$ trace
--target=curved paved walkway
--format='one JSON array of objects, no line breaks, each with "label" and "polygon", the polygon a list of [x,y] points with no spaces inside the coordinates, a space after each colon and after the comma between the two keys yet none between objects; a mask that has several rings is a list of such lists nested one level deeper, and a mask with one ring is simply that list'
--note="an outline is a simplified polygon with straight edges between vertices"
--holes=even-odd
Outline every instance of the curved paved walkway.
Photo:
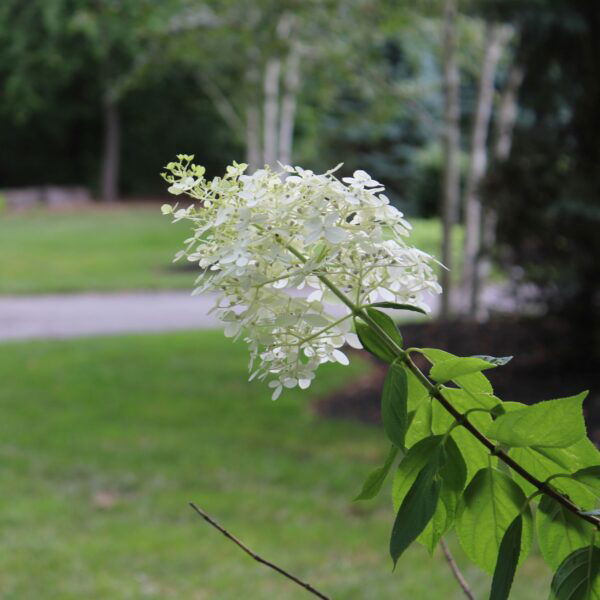
[{"label": "curved paved walkway", "polygon": [[[25,339],[63,338],[94,335],[210,328],[219,326],[218,321],[206,312],[213,306],[213,295],[191,296],[188,291],[148,292],[86,293],[62,295],[0,296],[0,340]],[[502,286],[489,286],[484,293],[484,303],[488,308],[510,312],[519,309],[516,299]],[[439,303],[437,296],[429,301],[435,315]],[[403,318],[414,318],[414,313],[405,313]]]},{"label": "curved paved walkway", "polygon": [[217,322],[215,318],[206,314],[213,302],[210,296],[190,296],[188,291],[177,292],[92,293],[61,295],[15,296],[0,296],[0,340],[44,338],[63,338],[90,335],[173,330],[216,327]]}]

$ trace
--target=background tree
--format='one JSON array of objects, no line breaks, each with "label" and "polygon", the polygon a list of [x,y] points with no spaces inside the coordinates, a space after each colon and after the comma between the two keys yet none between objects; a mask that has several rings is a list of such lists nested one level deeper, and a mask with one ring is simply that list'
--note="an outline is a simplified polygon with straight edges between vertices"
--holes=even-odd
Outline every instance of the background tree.
[{"label": "background tree", "polygon": [[[337,1],[300,3],[293,0],[282,2],[263,0],[248,7],[239,3],[218,2],[211,5],[214,16],[214,27],[188,27],[186,34],[174,42],[173,51],[196,72],[201,91],[208,96],[231,133],[245,148],[246,161],[253,170],[265,164],[288,163],[292,161],[292,152],[299,113],[307,104],[319,105],[323,109],[323,99],[334,89],[344,86],[344,78],[349,72],[349,65],[356,65],[372,36],[369,32],[374,26],[378,9],[372,0]],[[327,79],[322,76],[323,71],[332,72],[338,70],[332,78]],[[340,35],[343,30],[348,40]]]},{"label": "background tree", "polygon": [[77,3],[67,25],[67,30],[77,39],[88,54],[88,67],[95,72],[98,89],[98,96],[103,122],[103,144],[100,181],[100,197],[105,201],[115,201],[119,194],[121,135],[122,130],[120,108],[124,97],[141,82],[149,67],[154,66],[159,60],[165,34],[165,20],[174,8],[168,1],[157,5],[149,0],[131,0],[124,2],[112,0],[87,0]]},{"label": "background tree", "polygon": [[456,4],[454,0],[446,0],[444,7],[443,26],[443,52],[442,56],[444,79],[444,135],[443,139],[444,161],[442,196],[442,212],[443,231],[441,255],[441,259],[446,268],[442,272],[441,282],[444,290],[441,301],[440,314],[442,318],[446,318],[450,315],[452,308],[451,304],[453,267],[452,252],[452,234],[458,218],[460,195],[460,101],[459,97],[460,81],[456,55],[457,51],[456,46]]},{"label": "background tree", "polygon": [[61,88],[81,65],[81,58],[75,51],[75,47],[64,29],[74,4],[71,0],[51,0],[40,2],[35,0],[25,3],[14,0],[7,0],[0,5],[0,79],[2,83],[0,98],[0,109],[4,115],[22,122],[47,107],[56,100]]},{"label": "background tree", "polygon": [[599,239],[597,233],[600,220],[600,148],[596,139],[600,118],[597,108],[600,103],[600,7],[593,3],[577,1],[549,3],[540,2],[522,11],[522,35],[519,47],[519,61],[527,66],[520,93],[520,102],[527,117],[516,122],[511,157],[488,177],[485,193],[497,209],[501,247],[497,254],[506,265],[516,267],[526,280],[533,282],[552,311],[569,314],[584,346],[597,352],[600,276],[596,258],[600,252]]},{"label": "background tree", "polygon": [[483,216],[480,187],[487,168],[488,158],[488,133],[492,116],[496,70],[505,46],[513,31],[509,26],[489,21],[485,23],[483,56],[481,61],[475,110],[473,115],[470,148],[469,166],[466,182],[464,200],[465,239],[463,262],[463,279],[464,291],[467,302],[465,313],[473,316],[477,311],[478,289],[479,287],[477,265],[482,246]]}]

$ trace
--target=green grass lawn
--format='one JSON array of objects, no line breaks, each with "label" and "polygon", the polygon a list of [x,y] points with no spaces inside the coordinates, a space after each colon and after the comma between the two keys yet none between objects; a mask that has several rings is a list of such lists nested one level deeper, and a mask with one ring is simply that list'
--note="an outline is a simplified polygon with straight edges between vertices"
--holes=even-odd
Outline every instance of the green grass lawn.
[{"label": "green grass lawn", "polygon": [[[188,223],[173,224],[160,214],[159,205],[153,207],[135,207],[115,209],[92,209],[75,212],[51,212],[43,210],[29,213],[0,215],[0,293],[21,294],[51,292],[102,291],[117,290],[191,288],[197,273],[171,263],[172,256],[181,248],[189,230]],[[437,220],[413,220],[414,229],[412,244],[439,257],[440,226]]]},{"label": "green grass lawn", "polygon": [[[393,574],[386,546],[393,516],[387,493],[376,502],[354,503],[352,499],[366,474],[383,459],[387,449],[380,430],[352,423],[323,421],[311,414],[310,397],[328,392],[364,370],[364,365],[323,368],[311,393],[290,391],[273,404],[265,385],[246,382],[246,349],[240,344],[233,345],[218,332],[97,338],[69,341],[10,343],[0,345],[0,490],[0,597],[5,600],[175,599],[179,600],[306,599],[309,594],[250,559],[193,513],[186,503],[192,499],[255,549],[338,599],[457,599],[463,598],[440,555],[430,559],[421,546],[409,549]],[[547,595],[549,574],[536,555],[529,558],[517,578],[513,600],[536,600]],[[490,580],[473,567],[465,570],[479,597],[484,597]]]}]

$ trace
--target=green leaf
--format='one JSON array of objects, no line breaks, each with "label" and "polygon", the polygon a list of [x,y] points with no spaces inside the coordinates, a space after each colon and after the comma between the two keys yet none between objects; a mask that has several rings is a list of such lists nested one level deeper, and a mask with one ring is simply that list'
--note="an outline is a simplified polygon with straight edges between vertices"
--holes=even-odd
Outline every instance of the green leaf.
[{"label": "green leaf", "polygon": [[[453,423],[454,418],[442,405],[439,401],[433,399],[430,401],[424,402],[418,407],[415,419],[425,421],[427,431],[434,434],[445,434]],[[459,412],[464,413],[469,410],[475,408],[482,408],[480,404],[465,390],[458,388],[446,388],[445,386],[442,390],[445,397]],[[483,425],[488,426],[492,419],[484,413],[478,411],[469,415],[469,420],[479,427]]]},{"label": "green leaf", "polygon": [[582,402],[588,392],[584,392],[575,396],[542,402],[525,408],[507,413],[497,418],[487,431],[488,436],[502,443],[512,447],[554,447],[563,448],[571,445],[586,436],[585,426],[582,411]]},{"label": "green leaf", "polygon": [[373,470],[366,479],[364,483],[361,491],[355,500],[366,500],[374,498],[379,492],[399,451],[398,447],[392,445],[391,447],[384,465]]},{"label": "green leaf", "polygon": [[493,368],[497,366],[477,357],[455,357],[437,363],[433,365],[430,371],[430,377],[435,381],[439,383],[444,383],[469,374],[480,372],[487,369]]},{"label": "green leaf", "polygon": [[600,465],[596,465],[581,469],[576,472],[572,475],[573,479],[587,488],[595,497],[598,502],[600,499]]},{"label": "green leaf", "polygon": [[406,432],[408,427],[407,404],[408,391],[406,371],[397,358],[391,365],[386,376],[384,383],[381,402],[381,412],[384,429],[391,442],[400,448],[404,448]]},{"label": "green leaf", "polygon": [[426,315],[429,315],[424,309],[411,305],[407,304],[403,304],[392,302],[377,302],[369,305],[369,307],[375,307],[391,309],[398,310],[404,310],[416,312]]},{"label": "green leaf", "polygon": [[460,503],[461,493],[465,486],[467,474],[467,468],[461,452],[452,438],[447,437],[442,447],[442,457],[438,471],[441,484],[439,500],[434,515],[423,532],[417,540],[427,548],[430,554],[433,553],[441,537],[453,526]]},{"label": "green leaf", "polygon": [[[468,481],[472,479],[477,471],[488,466],[496,466],[498,461],[497,457],[491,457],[487,448],[480,443],[470,432],[463,427],[457,427],[452,430],[451,436],[456,442],[461,451],[467,465]],[[473,408],[483,408],[479,400],[484,396],[488,398],[490,402],[500,402],[494,395],[475,395],[460,388],[445,388],[443,390],[444,395],[460,412],[464,413]],[[491,414],[479,410],[468,415],[469,421],[481,431],[486,431],[492,422]],[[440,412],[445,410],[440,403],[434,403],[433,408],[433,425],[434,433],[438,433],[436,428],[441,419]]]},{"label": "green leaf", "polygon": [[[454,439],[462,454],[467,467],[467,484],[471,481],[478,471],[485,468],[490,465],[494,467],[498,465],[498,458],[490,456],[489,452],[472,434],[462,427],[457,427],[452,432],[450,436]],[[491,420],[489,416],[478,412],[477,418]]]},{"label": "green leaf", "polygon": [[377,333],[372,330],[367,324],[355,318],[355,329],[361,343],[364,348],[373,355],[388,363],[392,363],[396,358],[395,354],[391,352],[386,345],[382,342]]},{"label": "green leaf", "polygon": [[491,415],[495,418],[497,418],[509,412],[512,412],[526,408],[529,406],[521,402],[507,401],[504,402],[500,401],[491,411]]},{"label": "green leaf", "polygon": [[[422,439],[432,435],[445,434],[453,422],[452,416],[435,400],[427,398],[421,401],[417,408],[406,436],[405,441],[406,446],[410,448]],[[472,479],[476,472],[490,464],[495,467],[498,458],[490,457],[489,452],[472,434],[462,427],[456,427],[451,431],[451,436],[458,445],[467,465],[468,481]],[[464,413],[471,408],[481,407],[471,394],[462,389],[456,388],[444,388],[443,392],[447,399],[460,411]],[[477,411],[469,415],[469,420],[481,431],[486,431],[492,421],[491,416],[485,412]]]},{"label": "green leaf", "polygon": [[[420,403],[406,437],[406,446],[410,447],[420,440],[433,434],[445,434],[453,422],[453,418],[436,399]],[[451,436],[458,445],[467,465],[468,481],[472,479],[476,472],[492,463],[494,467],[498,459],[489,456],[489,451],[468,431],[462,427],[456,427],[451,431]],[[472,408],[481,407],[471,394],[460,388],[444,388],[443,393],[456,409],[463,413]],[[470,414],[468,419],[481,431],[486,431],[492,421],[491,416],[484,412],[478,411]]]},{"label": "green leaf", "polygon": [[440,481],[435,477],[439,455],[436,453],[419,473],[413,484],[403,500],[396,517],[393,527],[390,542],[390,554],[395,565],[402,554],[422,532],[434,514],[437,504],[440,491]]},{"label": "green leaf", "polygon": [[431,436],[423,439],[409,449],[407,453],[401,461],[395,474],[392,487],[392,498],[395,512],[397,512],[408,492],[414,483],[418,475],[430,461],[433,456],[439,456],[441,444],[443,440],[443,436]]},{"label": "green leaf", "polygon": [[[387,345],[381,338],[379,333],[375,331],[366,323],[359,318],[355,318],[355,325],[357,334],[364,348],[374,355],[388,363],[391,363],[398,357]],[[398,346],[402,348],[403,340],[394,322],[389,316],[382,312],[372,308],[367,308],[365,312],[387,333],[388,337],[395,341]]]},{"label": "green leaf", "polygon": [[[443,395],[456,409],[463,413],[473,409],[484,409],[491,412],[492,407],[501,401],[493,395],[474,394],[461,388],[445,387],[442,388]],[[481,419],[482,415],[487,417],[483,411],[478,410],[469,414],[469,420],[474,423]],[[440,411],[443,411],[450,416],[440,403],[436,402]],[[485,418],[486,422],[492,419]],[[485,396],[485,400],[481,399]]]},{"label": "green leaf", "polygon": [[444,441],[442,448],[443,458],[443,465],[440,469],[440,475],[446,486],[458,494],[462,492],[465,486],[467,477],[467,470],[465,462],[460,450],[456,443],[451,437],[447,437]]},{"label": "green leaf", "polygon": [[[544,481],[551,476],[559,474],[569,474],[574,471],[592,467],[600,464],[600,454],[589,439],[585,438],[566,448],[513,448],[509,450],[509,455],[534,476],[538,479]],[[553,487],[570,496],[573,501],[581,506],[593,506],[596,500],[594,493],[585,485],[568,478],[560,477],[552,480]],[[515,472],[514,479],[528,496],[536,489],[529,483]]]},{"label": "green leaf", "polygon": [[575,551],[562,562],[555,574],[551,583],[552,598],[556,600],[600,600],[600,548],[589,546]]},{"label": "green leaf", "polygon": [[490,600],[508,600],[510,591],[519,560],[523,525],[521,516],[518,516],[510,525],[503,536],[499,551],[498,558],[494,572],[490,596]]},{"label": "green leaf", "polygon": [[[476,394],[493,395],[493,390],[492,385],[482,372],[476,372],[470,374],[459,376],[453,380],[456,384],[472,394]],[[435,366],[440,362],[455,358],[459,358],[452,354],[438,349],[424,348],[418,350]]]},{"label": "green leaf", "polygon": [[[460,544],[473,562],[489,573],[493,573],[496,564],[501,542],[509,526],[520,513],[525,501],[525,496],[521,490],[508,475],[494,468],[487,468],[479,471],[468,486],[463,496],[464,506],[458,519],[456,527]],[[531,516],[528,508],[523,514],[523,534],[521,544],[520,561],[525,558],[530,548],[532,531]]]},{"label": "green leaf", "polygon": [[406,370],[408,394],[408,410],[416,410],[424,400],[428,400],[429,394],[425,387],[410,370]]},{"label": "green leaf", "polygon": [[558,464],[562,465],[563,470],[576,469],[577,470],[595,466],[600,466],[600,453],[593,443],[586,437],[584,437],[571,446],[564,448],[534,448],[538,453],[542,453],[549,458]]},{"label": "green leaf", "polygon": [[407,432],[405,443],[406,447],[410,448],[423,439],[433,435],[432,426],[432,400],[429,398],[420,404],[416,410],[410,426]]},{"label": "green leaf", "polygon": [[544,496],[540,501],[536,515],[536,528],[539,546],[543,557],[550,567],[554,569],[558,568],[562,561],[574,551],[589,544],[593,531],[593,526],[568,510],[550,497]]},{"label": "green leaf", "polygon": [[403,339],[394,321],[386,314],[373,308],[367,308],[366,312],[379,326],[382,329],[401,347],[403,346]]}]

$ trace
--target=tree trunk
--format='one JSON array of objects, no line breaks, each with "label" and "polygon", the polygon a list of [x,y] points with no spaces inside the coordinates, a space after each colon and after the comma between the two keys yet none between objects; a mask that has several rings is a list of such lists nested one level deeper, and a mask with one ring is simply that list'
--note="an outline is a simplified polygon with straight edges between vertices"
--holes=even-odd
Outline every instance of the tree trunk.
[{"label": "tree trunk", "polygon": [[[283,44],[287,44],[295,21],[294,15],[290,13],[284,13],[279,20],[276,27],[275,36],[274,52],[270,55],[266,62],[264,73],[263,143],[264,163],[276,169],[276,162],[282,159],[279,155],[280,149],[280,135],[281,131],[280,114],[282,119],[287,119],[286,124],[292,128],[287,133],[290,140],[293,132],[293,116],[295,112],[295,93],[292,98],[288,98],[287,115],[283,115],[283,107],[280,108],[280,84],[282,65],[280,54],[280,49]],[[291,108],[292,122],[288,121]],[[294,76],[292,72],[292,88],[294,84]],[[293,104],[289,104],[289,100],[293,100]]]},{"label": "tree trunk", "polygon": [[[518,109],[517,97],[524,75],[524,71],[521,65],[513,62],[510,68],[505,86],[501,95],[496,122],[495,139],[492,156],[495,164],[501,163],[507,160],[511,150],[514,126],[516,121]],[[475,265],[474,289],[473,293],[475,298],[474,308],[476,315],[480,310],[481,303],[480,299],[482,283],[487,281],[491,272],[491,256],[496,239],[497,213],[492,207],[483,205],[482,242],[481,251]]]},{"label": "tree trunk", "polygon": [[497,24],[486,24],[486,43],[479,81],[477,101],[473,124],[471,142],[471,154],[464,201],[465,223],[465,235],[463,277],[463,291],[467,304],[467,314],[473,315],[477,308],[478,295],[476,291],[481,283],[476,282],[477,274],[476,264],[481,250],[482,230],[482,208],[479,187],[487,168],[487,146],[488,132],[493,103],[494,81],[497,65],[510,33],[509,29]]},{"label": "tree trunk", "polygon": [[263,126],[263,162],[268,165],[274,167],[277,159],[278,145],[279,95],[279,83],[281,67],[281,62],[279,58],[272,57],[267,60],[264,75],[264,93]]},{"label": "tree trunk", "polygon": [[284,91],[281,106],[280,124],[279,133],[279,149],[278,153],[280,162],[286,165],[291,164],[292,160],[293,139],[298,91],[300,83],[300,49],[297,43],[292,44],[285,66],[285,72],[283,84]]},{"label": "tree trunk", "polygon": [[250,102],[246,108],[246,133],[245,137],[246,153],[246,162],[248,165],[248,172],[252,173],[263,166],[261,163],[261,150],[260,127],[260,111],[256,103]]},{"label": "tree trunk", "polygon": [[256,54],[258,49],[252,48],[248,54],[248,67],[245,74],[247,93],[246,104],[244,108],[245,112],[245,146],[246,156],[245,161],[248,165],[248,172],[252,173],[263,166],[262,161],[261,126],[260,117],[261,110],[260,105],[260,95],[261,83],[260,72],[257,64],[258,60]]},{"label": "tree trunk", "polygon": [[103,202],[113,202],[117,200],[119,195],[118,189],[119,179],[120,157],[120,139],[121,129],[119,109],[118,103],[107,94],[103,103],[103,113],[104,141],[101,172],[100,189],[100,197]]},{"label": "tree trunk", "polygon": [[517,97],[524,75],[523,67],[519,64],[513,63],[509,71],[506,84],[501,96],[498,112],[496,131],[496,139],[494,149],[494,160],[500,162],[507,160],[510,154],[514,127],[516,121],[518,109]]},{"label": "tree trunk", "polygon": [[450,316],[452,309],[451,301],[452,285],[452,234],[457,217],[460,195],[460,120],[459,89],[459,73],[456,57],[456,7],[455,0],[446,0],[444,11],[443,36],[444,107],[444,131],[443,136],[444,158],[444,164],[442,198],[442,217],[443,229],[441,259],[446,268],[442,270],[441,283],[443,290],[440,309],[440,317],[444,319]]}]

